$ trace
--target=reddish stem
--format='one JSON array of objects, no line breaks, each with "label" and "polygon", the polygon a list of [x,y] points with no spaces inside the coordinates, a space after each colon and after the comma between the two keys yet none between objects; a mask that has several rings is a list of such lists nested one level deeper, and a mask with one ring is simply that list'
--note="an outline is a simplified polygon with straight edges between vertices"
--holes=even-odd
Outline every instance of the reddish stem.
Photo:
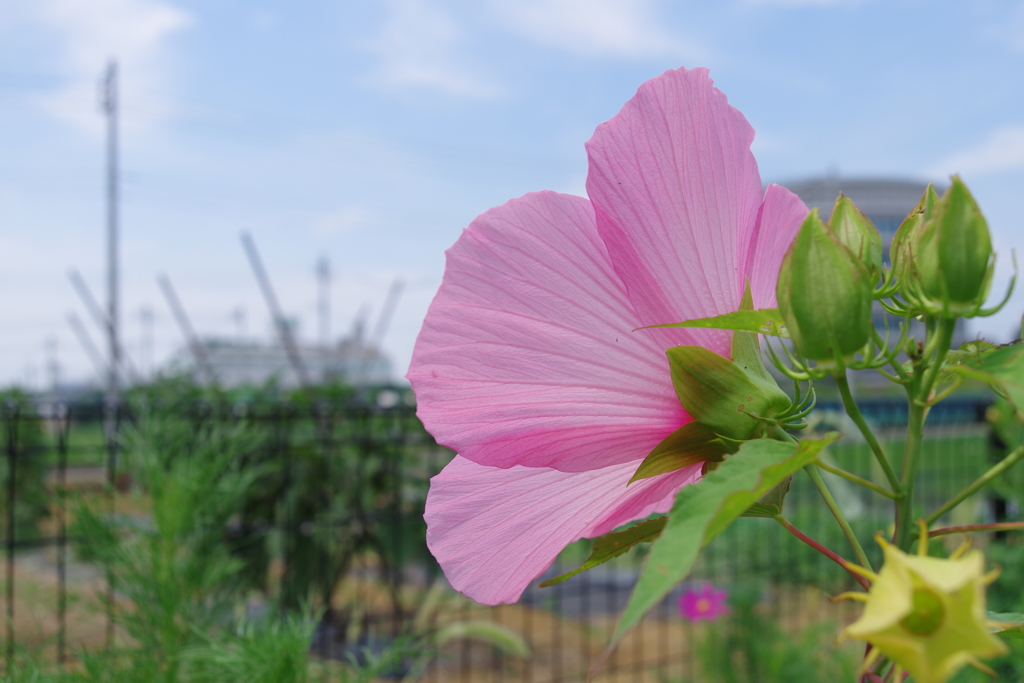
[{"label": "reddish stem", "polygon": [[941,528],[929,531],[929,537],[933,537],[957,533],[966,533],[978,531],[1024,530],[1024,521],[1011,522],[971,525]]},{"label": "reddish stem", "polygon": [[831,550],[823,546],[799,530],[783,517],[776,517],[777,521],[792,534],[805,543],[838,564],[850,574],[865,590],[869,590],[870,586],[866,578],[855,572],[849,569],[850,562],[846,560]]}]

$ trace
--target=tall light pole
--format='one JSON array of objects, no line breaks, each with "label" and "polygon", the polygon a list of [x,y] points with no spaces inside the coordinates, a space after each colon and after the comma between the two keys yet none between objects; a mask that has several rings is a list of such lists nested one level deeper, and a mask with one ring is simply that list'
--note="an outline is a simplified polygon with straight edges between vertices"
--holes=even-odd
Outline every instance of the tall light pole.
[{"label": "tall light pole", "polygon": [[318,260],[316,270],[318,285],[318,299],[319,333],[321,347],[326,348],[330,345],[330,290],[331,272],[329,258],[325,255]]},{"label": "tall light pole", "polygon": [[107,227],[107,296],[108,349],[109,359],[106,382],[106,403],[115,410],[121,396],[117,373],[121,363],[119,337],[119,272],[118,249],[119,226],[118,201],[118,73],[116,61],[110,61],[102,85],[102,110],[106,118],[107,128],[107,164],[106,173]]}]

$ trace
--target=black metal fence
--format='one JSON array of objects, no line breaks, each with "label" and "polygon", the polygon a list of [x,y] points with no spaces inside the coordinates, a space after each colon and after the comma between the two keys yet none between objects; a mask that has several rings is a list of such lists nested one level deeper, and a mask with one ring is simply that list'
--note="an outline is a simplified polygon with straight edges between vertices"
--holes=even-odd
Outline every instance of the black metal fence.
[{"label": "black metal fence", "polygon": [[[264,610],[319,605],[326,610],[312,641],[313,655],[324,660],[360,659],[417,629],[450,635],[418,675],[427,681],[580,681],[603,648],[626,601],[644,555],[642,548],[551,588],[530,587],[518,604],[484,608],[450,591],[425,547],[422,513],[429,480],[452,456],[436,445],[417,420],[408,389],[378,391],[373,401],[187,403],[147,409],[194,425],[247,423],[260,434],[247,457],[262,469],[249,496],[224,531],[224,542],[240,560],[248,596],[239,607],[255,618]],[[110,613],[118,593],[102,566],[87,562],[89,538],[74,537],[71,526],[74,500],[91,499],[117,514],[133,514],[131,507],[142,496],[119,449],[121,436],[143,417],[138,409],[113,411],[99,403],[38,402],[9,399],[2,407],[3,442],[5,642],[8,663],[22,648],[59,663],[74,659],[80,650],[108,648],[119,637]],[[827,596],[851,587],[849,577],[831,562],[802,545],[768,519],[740,519],[706,549],[693,575],[662,602],[610,657],[596,681],[701,681],[699,647],[710,648],[711,626],[682,618],[677,605],[681,595],[707,582],[736,595],[756,594],[757,608],[789,635],[819,631],[833,636],[850,612],[828,603]],[[944,423],[930,426],[924,447],[919,488],[924,506],[933,508],[988,467],[990,446],[982,402],[962,402]],[[845,549],[843,538],[807,481],[795,477],[785,513],[799,529],[836,550]],[[865,546],[891,519],[891,503],[831,477],[829,483]],[[863,444],[850,439],[831,448],[830,457],[863,477],[880,479]],[[482,621],[523,637],[531,652],[527,658],[473,635]],[[586,559],[590,545],[583,540],[565,551],[547,577],[566,571]],[[892,419],[880,419],[883,441],[897,447],[903,435]],[[391,673],[396,679],[417,672],[409,661]],[[983,500],[964,513],[984,517],[990,513]]]}]

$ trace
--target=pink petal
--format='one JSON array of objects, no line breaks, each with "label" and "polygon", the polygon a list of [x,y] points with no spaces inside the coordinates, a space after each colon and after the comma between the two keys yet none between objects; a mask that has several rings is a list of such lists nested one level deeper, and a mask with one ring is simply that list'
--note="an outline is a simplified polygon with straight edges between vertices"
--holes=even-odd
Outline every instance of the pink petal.
[{"label": "pink petal", "polygon": [[549,192],[530,194],[484,213],[468,227],[448,253],[444,279],[417,340],[408,377],[416,392],[419,416],[438,442],[482,465],[506,468],[519,464],[571,472],[633,462],[646,456],[664,437],[689,420],[674,394],[666,357],[646,332],[631,332],[640,324],[596,230],[590,203],[586,199]]},{"label": "pink petal", "polygon": [[[755,133],[741,113],[728,104],[726,96],[715,88],[705,69],[678,69],[646,82],[614,118],[599,126],[587,146],[589,161],[587,191],[595,206],[599,231],[644,326],[734,312],[740,303],[746,274],[741,270],[762,198],[762,190],[756,163],[749,149]],[[653,332],[663,348],[679,344],[698,344],[727,355],[732,334],[723,331],[675,329]]]},{"label": "pink petal", "polygon": [[776,304],[776,284],[782,260],[809,211],[801,199],[786,188],[771,183],[767,189],[747,256],[745,271],[750,279],[755,308],[774,308]]},{"label": "pink petal", "polygon": [[582,537],[597,537],[631,521],[669,510],[677,490],[699,478],[701,465],[626,485],[636,468],[634,463],[616,465],[588,472],[570,473],[544,468],[517,467],[504,469],[483,466],[458,456],[432,480],[426,504],[427,544],[453,587],[478,602],[489,605],[517,601],[529,583],[544,573],[566,546]]}]

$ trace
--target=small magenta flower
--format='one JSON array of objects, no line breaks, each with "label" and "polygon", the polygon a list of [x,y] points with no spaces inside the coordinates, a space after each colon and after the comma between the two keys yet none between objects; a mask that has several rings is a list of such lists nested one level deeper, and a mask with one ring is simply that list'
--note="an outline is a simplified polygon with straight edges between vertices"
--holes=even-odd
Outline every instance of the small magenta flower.
[{"label": "small magenta flower", "polygon": [[576,539],[600,537],[629,522],[667,511],[679,489],[700,479],[702,462],[628,484],[641,462],[663,440],[692,419],[680,405],[665,350],[682,345],[700,346],[729,358],[732,332],[689,328],[636,329],[737,311],[748,282],[755,308],[774,308],[776,281],[782,259],[808,210],[789,190],[770,184],[764,191],[750,147],[755,131],[708,78],[706,69],[678,69],[647,82],[613,119],[599,126],[588,145],[587,198],[549,192],[527,194],[477,216],[448,252],[444,277],[416,343],[408,376],[416,393],[419,417],[437,441],[458,454],[432,481],[426,504],[427,543],[454,588],[484,605],[512,602]]},{"label": "small magenta flower", "polygon": [[679,601],[679,613],[685,619],[691,621],[698,621],[702,620],[713,621],[728,613],[729,609],[726,603],[729,593],[724,589],[716,589],[710,584],[704,584],[697,588],[690,587],[681,594]]}]

